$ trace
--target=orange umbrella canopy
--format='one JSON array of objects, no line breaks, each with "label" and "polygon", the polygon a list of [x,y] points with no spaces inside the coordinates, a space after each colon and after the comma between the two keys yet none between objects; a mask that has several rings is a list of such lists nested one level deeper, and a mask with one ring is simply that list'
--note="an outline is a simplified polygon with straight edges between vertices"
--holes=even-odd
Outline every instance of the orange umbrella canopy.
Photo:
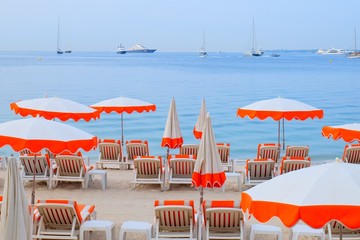
[{"label": "orange umbrella canopy", "polygon": [[171,102],[165,127],[161,145],[161,147],[167,147],[173,149],[175,149],[181,147],[183,143],[183,139],[181,135],[181,133],[180,126],[176,109],[176,105],[174,97]]},{"label": "orange umbrella canopy", "polygon": [[347,124],[335,126],[324,126],[322,129],[322,135],[327,138],[331,138],[331,137],[335,140],[342,139],[347,142],[359,141],[360,143],[360,124],[358,123],[355,123],[351,124]]},{"label": "orange umbrella canopy", "polygon": [[272,99],[259,101],[243,107],[237,110],[237,116],[243,118],[247,116],[252,119],[257,118],[263,120],[269,117],[277,121],[281,119],[292,120],[294,119],[299,120],[304,120],[309,118],[313,119],[317,117],[319,119],[323,117],[323,111],[307,104],[294,100],[278,97],[280,98],[274,98]]},{"label": "orange umbrella canopy", "polygon": [[260,222],[264,223],[277,216],[285,226],[290,227],[294,226],[299,220],[314,228],[320,228],[324,226],[331,220],[337,220],[347,227],[352,229],[356,229],[360,228],[360,165],[338,162],[323,164],[290,172],[276,177],[252,188],[242,193],[241,207],[245,213],[247,211]]},{"label": "orange umbrella canopy", "polygon": [[16,102],[10,103],[10,108],[17,114],[19,114],[24,117],[30,115],[34,117],[39,116],[43,117],[46,119],[51,120],[57,118],[62,121],[66,121],[70,119],[77,121],[83,118],[85,121],[89,121],[92,119],[96,120],[96,119],[100,118],[100,112],[95,109],[79,103],[69,100],[61,98],[55,97],[48,98],[41,98],[28,100],[24,100]]},{"label": "orange umbrella canopy", "polygon": [[52,121],[36,117],[38,118],[31,118],[9,121],[0,124],[0,146],[9,145],[17,152],[26,149],[30,150],[32,152],[38,152],[45,148],[55,154],[59,154],[65,150],[67,150],[73,153],[81,148],[85,151],[89,151],[93,149],[97,146],[97,137],[79,129],[60,122]]}]

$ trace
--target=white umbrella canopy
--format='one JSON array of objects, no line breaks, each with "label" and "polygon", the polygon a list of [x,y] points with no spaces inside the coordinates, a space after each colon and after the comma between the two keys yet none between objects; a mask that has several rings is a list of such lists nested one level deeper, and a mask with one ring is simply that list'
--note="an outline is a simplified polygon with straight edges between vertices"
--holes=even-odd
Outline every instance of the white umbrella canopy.
[{"label": "white umbrella canopy", "polygon": [[89,121],[92,119],[96,120],[96,119],[100,118],[100,112],[97,110],[88,106],[70,100],[57,97],[49,97],[41,98],[26,100],[15,102],[10,104],[10,108],[17,114],[19,114],[24,117],[30,115],[34,117],[39,116],[43,117],[48,120],[51,120],[57,118],[62,121],[66,121],[70,119],[77,121],[83,118],[85,121]]},{"label": "white umbrella canopy", "polygon": [[339,160],[333,163],[329,163],[302,169],[284,174],[267,181],[252,188],[242,193],[242,200],[241,205],[244,212],[248,211],[253,216],[260,222],[266,222],[273,217],[278,217],[286,227],[291,227],[301,220],[313,228],[320,228],[327,224],[330,220],[337,220],[347,227],[352,229],[356,229],[360,228],[360,165],[343,163]]},{"label": "white umbrella canopy", "polygon": [[203,99],[202,104],[198,118],[193,130],[193,133],[196,139],[201,139],[202,133],[204,126],[206,115],[207,113],[205,99]]},{"label": "white umbrella canopy", "polygon": [[118,98],[114,98],[101,101],[90,106],[93,108],[97,109],[98,111],[107,113],[116,112],[121,115],[121,127],[122,137],[121,142],[123,146],[124,144],[123,121],[123,114],[124,112],[130,114],[134,112],[135,111],[139,113],[146,111],[147,112],[156,110],[156,105],[151,103],[136,99],[123,97],[116,97]]},{"label": "white umbrella canopy", "polygon": [[351,142],[356,141],[360,142],[360,123],[355,123],[351,124],[348,124],[332,126],[324,126],[322,129],[322,135],[327,138],[331,138],[331,137],[335,140],[342,139],[346,142]]},{"label": "white umbrella canopy", "polygon": [[4,185],[3,198],[1,210],[1,239],[6,240],[28,240],[32,239],[32,229],[31,210],[24,190],[23,183],[16,159],[17,158],[9,158],[7,171]]},{"label": "white umbrella canopy", "polygon": [[165,127],[162,140],[161,147],[167,147],[173,149],[180,148],[183,143],[183,139],[181,133],[180,126],[177,113],[176,107],[176,103],[174,98],[172,98]]}]

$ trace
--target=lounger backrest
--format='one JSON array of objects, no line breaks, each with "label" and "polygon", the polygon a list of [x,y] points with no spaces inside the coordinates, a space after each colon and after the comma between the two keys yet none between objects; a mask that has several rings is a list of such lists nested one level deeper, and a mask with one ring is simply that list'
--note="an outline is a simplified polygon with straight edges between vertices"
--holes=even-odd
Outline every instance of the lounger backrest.
[{"label": "lounger backrest", "polygon": [[248,160],[247,159],[245,169],[246,167],[246,175],[250,177],[252,181],[253,180],[267,180],[272,178],[275,164],[275,161],[274,161],[270,159],[251,159],[253,160]]},{"label": "lounger backrest", "polygon": [[136,156],[149,156],[150,154],[149,155],[148,141],[136,140],[129,140],[131,141],[126,141],[126,145],[127,159],[130,160],[134,160]]},{"label": "lounger backrest", "polygon": [[162,172],[162,159],[161,157],[149,156],[142,156],[134,159],[134,168],[137,174],[138,179],[139,178],[155,178],[159,176]]},{"label": "lounger backrest", "polygon": [[228,143],[217,143],[217,147],[219,152],[221,162],[224,164],[228,164],[229,163],[230,155],[230,144]]},{"label": "lounger backrest", "polygon": [[311,163],[309,158],[299,157],[294,157],[290,158],[287,158],[282,160],[280,168],[280,174],[282,174],[293,171],[308,167],[310,167]]},{"label": "lounger backrest", "polygon": [[331,234],[338,235],[339,235],[340,231],[340,227],[343,235],[343,239],[348,239],[345,235],[351,236],[352,234],[353,238],[350,239],[359,239],[360,237],[360,229],[351,229],[347,228],[343,225],[337,221],[332,221],[328,223],[327,228],[327,233],[331,232]]},{"label": "lounger backrest", "polygon": [[348,163],[355,163],[360,164],[360,144],[353,144],[351,145],[346,145],[344,149],[343,160],[344,161]]},{"label": "lounger backrest", "polygon": [[20,151],[20,155],[27,155],[32,154],[41,155],[41,151],[34,153],[32,152],[28,149],[24,149]]},{"label": "lounger backrest", "polygon": [[196,160],[195,160],[193,155],[173,155],[169,160],[169,168],[170,168],[172,172],[172,176],[176,178],[191,178],[193,173]]},{"label": "lounger backrest", "polygon": [[278,144],[270,143],[264,143],[258,145],[257,159],[271,159],[275,161],[276,162],[278,161],[280,152],[280,147]]},{"label": "lounger backrest", "polygon": [[121,142],[120,140],[104,139],[102,141],[101,139],[98,145],[98,146],[100,154],[100,160],[108,160],[121,161],[122,157],[122,151]]},{"label": "lounger backrest", "polygon": [[185,201],[187,200],[157,200],[154,202],[155,212],[155,216],[159,221],[159,230],[168,231],[184,231],[189,230],[190,225],[195,223],[195,219],[194,200]]},{"label": "lounger backrest", "polygon": [[285,157],[308,157],[309,153],[309,147],[307,146],[287,146],[285,155],[287,156]]},{"label": "lounger backrest", "polygon": [[183,144],[180,148],[179,152],[180,154],[191,155],[195,155],[195,157],[198,153],[199,145],[197,144]]},{"label": "lounger backrest", "polygon": [[243,223],[243,215],[242,211],[240,207],[240,201],[224,200],[215,200],[211,201],[203,201],[202,205],[203,209],[205,224],[209,226],[209,231],[224,232],[239,232],[240,228]]},{"label": "lounger backrest", "polygon": [[[24,171],[26,175],[33,175],[35,172],[35,175],[40,175],[49,174],[50,164],[50,160],[48,156],[42,155],[36,156],[36,161],[35,159],[35,155],[31,154],[27,155],[23,155],[19,157],[20,161],[24,168]],[[34,160],[35,162],[35,169],[34,166]]]},{"label": "lounger backrest", "polygon": [[87,170],[84,161],[82,157],[69,155],[57,155],[55,159],[57,166],[58,175],[63,176],[79,176],[84,177]]}]

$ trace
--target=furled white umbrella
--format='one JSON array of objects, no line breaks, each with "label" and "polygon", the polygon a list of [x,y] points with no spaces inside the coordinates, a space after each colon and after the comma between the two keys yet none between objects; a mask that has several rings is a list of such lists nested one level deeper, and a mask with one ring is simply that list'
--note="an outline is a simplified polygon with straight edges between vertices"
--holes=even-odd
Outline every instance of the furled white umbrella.
[{"label": "furled white umbrella", "polygon": [[48,120],[51,120],[56,118],[62,121],[66,121],[70,119],[77,121],[83,118],[85,121],[89,121],[92,119],[96,120],[96,119],[100,118],[100,113],[98,110],[74,101],[57,97],[47,97],[45,98],[41,98],[26,100],[17,101],[10,104],[10,108],[17,114],[19,114],[24,117],[30,115],[34,117],[39,116],[43,117]]},{"label": "furled white umbrella", "polygon": [[201,140],[200,143],[196,161],[192,178],[193,185],[200,188],[200,196],[199,219],[201,219],[201,208],[203,200],[203,188],[221,188],[226,181],[226,177],[223,169],[214,134],[211,121],[210,115],[211,114],[207,113]]},{"label": "furled white umbrella", "polygon": [[167,147],[171,149],[173,149],[180,148],[183,143],[183,139],[181,133],[180,126],[177,113],[176,107],[176,103],[174,98],[172,98],[165,127],[162,140],[161,147]]},{"label": "furled white umbrella", "polygon": [[[81,148],[85,151],[89,151],[93,149],[97,146],[97,137],[75,127],[59,122],[48,120],[38,117],[34,118],[31,118],[16,120],[0,123],[0,148],[6,145],[11,146],[13,150],[18,152],[24,149],[28,149],[32,152],[39,152],[43,149],[47,149],[54,154],[58,154],[66,150],[74,153]],[[33,190],[31,203],[34,204],[35,194],[35,185],[33,182]]]},{"label": "furled white umbrella", "polygon": [[17,163],[16,158],[10,157],[8,162],[8,166],[4,184],[3,197],[1,209],[1,224],[0,235],[2,240],[28,240],[32,239],[32,230],[31,209],[28,202],[24,188],[23,183],[19,169]]},{"label": "furled white umbrella", "polygon": [[202,133],[204,126],[206,115],[207,113],[205,99],[203,99],[202,104],[198,118],[193,130],[193,133],[196,139],[201,139]]},{"label": "furled white umbrella", "polygon": [[344,163],[337,159],[335,162],[310,167],[290,172],[279,176],[258,185],[242,193],[242,199],[241,206],[244,212],[248,211],[251,215],[259,221],[265,223],[273,217],[278,217],[286,227],[293,227],[300,220],[314,228],[321,228],[331,221],[334,220],[338,221],[348,228],[352,229],[356,229],[360,228],[360,165]]},{"label": "furled white umbrella", "polygon": [[251,119],[258,118],[262,120],[268,118],[272,118],[276,121],[278,121],[278,143],[280,146],[280,120],[282,120],[283,128],[283,150],[285,147],[285,138],[284,123],[284,119],[289,120],[305,120],[309,118],[313,119],[316,118],[322,119],[323,115],[323,110],[314,107],[305,103],[295,100],[278,97],[271,99],[258,101],[243,107],[237,109],[237,116],[243,118],[247,116]]},{"label": "furled white umbrella", "polygon": [[124,144],[123,121],[123,114],[124,112],[130,114],[134,112],[135,111],[139,113],[146,111],[147,112],[156,110],[156,105],[151,103],[136,99],[123,97],[116,97],[118,98],[114,98],[101,101],[90,106],[102,112],[108,113],[115,112],[119,114],[121,114],[121,129],[122,140],[121,142],[123,146]]}]

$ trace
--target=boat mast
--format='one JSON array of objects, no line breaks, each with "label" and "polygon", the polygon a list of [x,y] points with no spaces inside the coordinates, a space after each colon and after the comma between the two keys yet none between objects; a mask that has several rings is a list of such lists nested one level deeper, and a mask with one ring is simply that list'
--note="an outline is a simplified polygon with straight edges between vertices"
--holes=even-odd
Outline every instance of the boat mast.
[{"label": "boat mast", "polygon": [[203,33],[203,49],[205,52],[205,30]]},{"label": "boat mast", "polygon": [[58,52],[60,50],[59,45],[60,31],[60,21],[58,18],[58,31],[57,46],[57,47]]},{"label": "boat mast", "polygon": [[255,26],[254,17],[253,20],[253,45],[252,50],[254,53],[255,49]]},{"label": "boat mast", "polygon": [[357,50],[357,46],[356,43],[357,45],[356,40],[357,42],[356,35],[356,28],[354,28],[354,32],[355,42],[355,47],[354,52],[358,51]]}]

